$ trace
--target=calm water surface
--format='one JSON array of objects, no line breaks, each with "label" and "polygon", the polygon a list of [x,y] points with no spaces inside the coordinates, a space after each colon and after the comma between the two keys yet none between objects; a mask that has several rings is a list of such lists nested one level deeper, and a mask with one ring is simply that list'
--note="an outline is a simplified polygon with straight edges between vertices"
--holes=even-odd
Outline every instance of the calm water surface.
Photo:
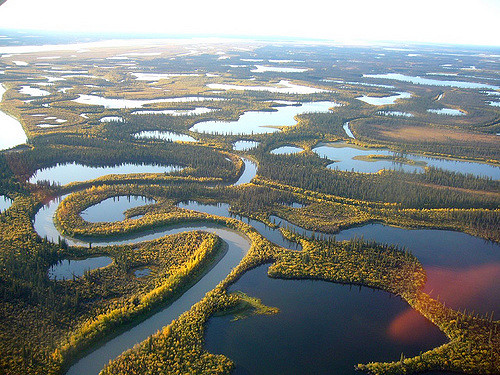
[{"label": "calm water surface", "polygon": [[[496,282],[500,277],[500,245],[464,233],[444,230],[422,229],[404,229],[376,223],[343,230],[333,236],[339,241],[357,238],[396,245],[409,250],[417,257],[424,267],[428,278],[425,290],[435,298],[439,297],[450,307],[472,310],[483,313],[498,311],[500,304],[500,288],[496,288]],[[254,227],[258,232],[271,241],[286,248],[300,249],[300,247],[282,236],[280,230],[271,228],[259,221],[246,218],[239,218]],[[229,212],[229,204],[208,205],[193,201],[180,203],[178,207],[225,217],[234,217]],[[310,237],[319,232],[305,230],[278,217],[271,215],[270,220],[279,226],[293,230]],[[326,239],[334,235],[325,235]]]},{"label": "calm water surface", "polygon": [[0,213],[6,210],[11,206],[13,201],[8,197],[3,195],[0,195]]},{"label": "calm water surface", "polygon": [[313,87],[294,84],[286,80],[282,80],[275,86],[242,85],[224,84],[208,84],[207,87],[217,90],[236,90],[259,91],[266,91],[275,93],[292,94],[310,94],[323,92],[327,92],[328,90]]},{"label": "calm water surface", "polygon": [[30,87],[32,86],[21,86],[21,89],[18,91],[22,94],[32,96],[45,96],[50,95],[50,92],[41,89]]},{"label": "calm water surface", "polygon": [[349,137],[354,139],[355,137],[351,130],[350,130],[349,126],[349,122],[345,122],[347,123],[344,123],[343,128],[347,135]]},{"label": "calm water surface", "polygon": [[[357,238],[396,245],[411,251],[415,255],[425,268],[427,276],[425,291],[435,298],[445,301],[447,306],[457,309],[467,308],[467,310],[483,313],[498,312],[500,307],[500,288],[496,288],[496,282],[500,277],[500,245],[464,233],[444,230],[422,229],[406,229],[375,223],[343,230],[334,235],[325,235],[326,238],[333,236],[339,241]],[[309,237],[320,233],[303,229],[285,220],[272,215],[269,219],[282,227],[288,228]]]},{"label": "calm water surface", "polygon": [[174,142],[198,142],[198,140],[188,135],[167,131],[143,131],[132,135],[136,138],[141,139],[145,139],[149,138],[158,139],[168,140]]},{"label": "calm water surface", "polygon": [[299,147],[293,146],[284,146],[277,148],[270,151],[271,154],[280,155],[287,155],[299,153],[303,151],[304,151],[304,149]]},{"label": "calm water surface", "polygon": [[393,73],[389,73],[385,74],[364,74],[363,77],[371,78],[384,79],[388,79],[400,81],[409,82],[414,84],[440,86],[453,87],[475,89],[485,89],[500,90],[500,87],[492,85],[485,84],[472,82],[452,81],[437,80],[415,76],[409,76],[401,74]]},{"label": "calm water surface", "polygon": [[162,114],[174,116],[183,116],[198,115],[212,112],[218,109],[214,109],[205,107],[197,107],[193,109],[180,109],[158,110],[141,110],[132,112],[132,114],[137,115],[158,114]]},{"label": "calm water surface", "polygon": [[431,113],[442,115],[457,116],[461,116],[465,115],[465,113],[459,110],[447,108],[443,108],[441,109],[428,109],[427,111]]},{"label": "calm water surface", "polygon": [[[23,128],[21,124],[18,120],[4,112],[0,110],[0,131],[2,135],[0,138],[0,150],[8,149],[27,142],[27,138]],[[6,90],[2,83],[0,86],[0,103],[2,100],[4,94]]]},{"label": "calm water surface", "polygon": [[[267,277],[265,266],[249,272],[232,287],[262,299],[267,305],[279,307],[281,311],[278,315],[254,317],[231,323],[228,317],[211,319],[207,333],[207,345],[211,352],[226,354],[237,363],[239,374],[260,373],[270,368],[272,373],[283,372],[292,373],[298,369],[304,373],[323,373],[337,367],[341,374],[350,374],[354,365],[360,362],[398,359],[402,351],[409,356],[444,342],[443,335],[399,299],[384,292],[339,285],[325,282],[272,280]],[[410,248],[425,266],[429,277],[427,288],[436,280],[440,283],[447,279],[450,295],[439,289],[440,298],[450,305],[448,297],[453,294],[462,307],[470,298],[475,299],[481,290],[489,291],[488,299],[498,306],[498,293],[493,299],[490,292],[498,289],[492,283],[500,277],[495,270],[495,264],[499,266],[499,246],[459,232],[424,230],[409,230],[389,227],[381,224],[371,224],[339,232],[337,240],[361,236]],[[107,361],[145,338],[200,300],[204,293],[202,291],[179,308],[172,305],[161,312],[169,312],[168,317],[155,315],[129,331],[104,345],[71,368],[70,374],[97,373]],[[130,243],[197,228],[203,229],[203,225],[188,225],[137,235],[120,243]],[[285,247],[294,248],[282,237],[280,232],[254,220],[243,219],[272,241]],[[178,206],[223,216],[230,216],[228,204],[212,206],[186,201]],[[35,228],[42,238],[45,232],[42,217],[49,218],[53,228],[52,217],[56,204],[39,211],[35,219]],[[472,291],[457,284],[457,280],[467,281],[474,287]],[[248,239],[242,238],[246,244],[239,247],[240,260],[248,245]],[[227,275],[227,270],[221,273],[214,285]],[[292,226],[277,218],[271,218],[282,221],[281,225]],[[228,242],[227,235],[217,233]],[[273,352],[273,359],[266,359]],[[102,242],[101,245],[118,242]]]},{"label": "calm water surface", "polygon": [[195,201],[180,202],[177,206],[181,208],[209,214],[216,215],[228,218],[233,218],[235,217],[254,227],[259,233],[271,241],[280,246],[287,248],[300,249],[300,245],[290,241],[283,237],[279,229],[272,228],[259,221],[249,218],[232,215],[229,211],[229,205],[225,203],[220,203],[216,205],[211,205],[200,203]]},{"label": "calm water surface", "polygon": [[150,317],[132,328],[107,342],[74,364],[67,373],[69,375],[98,374],[101,370],[110,360],[115,358],[126,350],[143,341],[149,336],[155,333],[171,322],[197,302],[201,300],[206,293],[211,290],[230,273],[233,268],[239,263],[250,247],[250,242],[243,234],[211,224],[191,225],[165,230],[162,235],[171,234],[193,230],[202,230],[214,233],[220,237],[227,244],[227,254],[194,285],[175,301]]},{"label": "calm water surface", "polygon": [[242,157],[241,159],[243,160],[244,164],[244,170],[242,174],[234,185],[235,186],[241,185],[247,183],[248,183],[256,176],[257,172],[258,165],[256,163],[249,159]]},{"label": "calm water surface", "polygon": [[404,117],[413,117],[414,115],[410,113],[398,111],[378,111],[377,114],[389,116]]},{"label": "calm water surface", "polygon": [[199,74],[183,73],[132,73],[132,75],[136,77],[137,80],[150,81],[157,81],[163,79],[168,79],[173,77],[186,76],[199,76]]},{"label": "calm water surface", "polygon": [[142,196],[117,196],[106,199],[95,205],[89,207],[80,213],[84,220],[95,223],[98,222],[113,222],[125,220],[125,211],[137,207],[152,204],[156,202],[155,200]]},{"label": "calm water surface", "polygon": [[[419,166],[399,163],[389,160],[379,160],[367,161],[354,159],[357,157],[372,155],[389,156],[393,156],[395,152],[385,149],[368,149],[355,147],[344,142],[334,142],[336,143],[323,144],[311,150],[321,156],[336,162],[329,164],[327,168],[367,173],[375,173],[382,169],[390,169],[403,170],[407,172],[411,172],[415,171],[420,172],[424,169]],[[414,161],[426,163],[426,165],[450,171],[467,174],[472,174],[477,176],[490,177],[495,180],[500,179],[500,167],[482,163],[427,157],[411,154],[404,154],[405,157]]]},{"label": "calm water surface", "polygon": [[149,276],[151,274],[152,270],[148,268],[142,268],[134,271],[134,276],[139,278],[142,277]]},{"label": "calm water surface", "polygon": [[[236,284],[238,289],[242,289],[252,295],[263,298],[265,303],[278,307],[283,311],[275,317],[255,317],[242,321],[244,324],[251,323],[255,333],[261,332],[253,326],[255,319],[280,319],[287,316],[282,314],[291,314],[292,317],[296,316],[301,319],[305,318],[309,321],[314,321],[321,325],[332,321],[328,319],[314,319],[314,311],[320,311],[321,316],[330,316],[331,312],[317,309],[323,306],[331,308],[335,301],[342,304],[340,308],[330,310],[353,321],[350,311],[361,313],[365,310],[358,303],[376,306],[384,306],[384,308],[376,308],[373,313],[384,316],[380,319],[374,319],[372,314],[366,314],[365,317],[370,317],[369,321],[362,324],[364,328],[360,331],[356,331],[356,325],[344,330],[355,337],[350,341],[355,343],[366,342],[365,351],[377,357],[366,360],[383,360],[387,355],[387,360],[395,359],[399,357],[401,350],[404,350],[406,355],[411,355],[412,350],[420,351],[443,342],[443,338],[432,326],[429,331],[424,327],[428,324],[420,316],[416,315],[401,301],[394,297],[387,297],[388,293],[376,292],[363,288],[358,292],[356,287],[351,290],[347,287],[324,282],[294,281],[271,280],[266,278],[264,269],[263,276],[255,276],[251,273],[246,274],[244,278],[248,279],[250,284],[258,286],[262,282],[282,283],[279,288],[279,297],[276,301],[264,299],[265,295],[276,293],[276,289],[266,285],[262,288],[258,288],[254,291],[241,287],[243,278]],[[483,254],[486,242],[474,237],[455,232],[443,231],[435,231],[437,236],[428,236],[434,231],[422,230],[418,232],[384,226],[380,224],[371,224],[366,226],[343,231],[337,235],[338,240],[343,239],[343,236],[351,238],[357,236],[365,235],[365,238],[372,238],[371,234],[379,236],[385,234],[374,239],[385,242],[396,243],[404,246],[405,242],[401,243],[401,238],[406,239],[408,244],[412,244],[418,249],[425,249],[430,260],[438,259],[437,266],[441,262],[454,262],[459,261],[458,269],[471,269],[478,263],[484,262],[483,266],[491,263],[489,258],[491,254]],[[164,320],[160,317],[156,319],[156,315],[150,319],[158,320],[160,320],[152,331],[145,332],[147,328],[136,326],[137,330],[133,331],[125,337],[117,336],[118,341],[113,340],[98,350],[96,354],[85,358],[72,368],[70,373],[77,374],[80,370],[90,368],[88,372],[82,373],[97,373],[103,364],[126,349],[132,346],[134,342],[138,342],[144,339],[156,329],[160,328],[168,319]],[[223,204],[215,206],[203,205],[193,202],[179,204],[178,206],[204,212],[212,213],[222,216],[229,216],[228,206]],[[283,246],[289,245],[277,230],[272,230],[261,223],[253,220],[245,220],[271,240]],[[309,350],[309,343],[315,344],[315,341],[310,339],[312,330],[315,336],[324,334],[325,328],[302,325],[298,323],[286,326],[295,328],[292,332],[298,332],[302,334],[309,333],[309,340],[298,342],[307,347],[303,350]],[[219,323],[211,323],[208,330],[212,330],[213,324],[220,324],[216,331],[220,333],[221,340],[227,340],[223,337],[235,337],[231,331],[232,327],[227,328],[223,317]],[[155,239],[162,235],[202,227],[190,226],[171,228],[166,231],[154,234]],[[375,330],[374,341],[385,343],[378,349],[370,349],[373,347],[364,335]],[[327,336],[328,345],[339,345],[335,337],[341,337],[340,343],[345,338],[340,334],[330,332]],[[288,346],[290,340],[282,340],[284,332],[281,336],[276,333],[276,343],[271,344],[275,347],[282,348],[282,345]],[[308,294],[317,301],[305,300],[304,306],[295,304],[301,302],[301,298],[294,298],[294,290],[299,292],[296,296]],[[353,364],[348,362],[351,357],[342,356],[342,364],[337,364],[350,371]],[[425,332],[425,337],[421,337],[423,341],[408,343],[404,340],[415,340],[415,332]],[[315,362],[313,368],[320,368],[331,365],[331,358],[320,355],[328,359],[319,366]],[[151,238],[150,234],[145,235],[125,242],[136,242]],[[374,295],[382,295],[382,297],[375,297],[375,301],[368,296],[361,295],[359,299],[355,297],[361,293],[366,293]],[[222,351],[240,364],[238,353],[228,353]],[[458,249],[469,256],[456,256],[456,253],[449,254],[450,249],[454,251]],[[190,306],[190,305],[174,311],[172,319]],[[363,357],[355,356],[353,360],[354,364],[364,361]],[[390,348],[394,346],[395,341],[399,351],[394,353],[394,358]],[[436,244],[435,248],[426,248],[427,241]],[[329,303],[322,303],[321,298],[330,297]],[[218,352],[221,346],[217,344],[213,351]],[[149,319],[144,322],[148,326],[153,324]],[[407,237],[407,233],[415,233],[415,237]],[[194,297],[191,303],[198,301],[201,297]],[[357,338],[358,332],[362,332],[363,338]],[[276,362],[276,366],[282,366],[281,360]],[[322,288],[333,288],[331,292],[326,291]],[[50,213],[46,211],[45,216],[53,217]],[[499,254],[496,244],[494,254]],[[449,240],[455,236],[460,237],[453,241]],[[206,338],[210,340],[211,335],[209,331]],[[336,324],[335,327],[343,327],[343,324]],[[421,258],[422,254],[416,254],[421,260],[426,258]],[[430,344],[430,338],[437,341]],[[298,363],[301,367],[310,365]],[[247,344],[242,342],[242,347],[245,348]],[[37,230],[43,237],[43,231]],[[470,249],[474,249],[472,258]],[[275,329],[281,329],[279,325],[276,325]],[[315,371],[312,367],[309,367],[309,371]],[[304,283],[314,283],[314,288],[309,284]],[[442,248],[442,244],[450,246]],[[244,340],[253,336],[245,336]],[[419,239],[424,242],[419,242],[414,239]],[[441,258],[435,254],[442,254]],[[303,288],[297,284],[305,285]],[[353,305],[349,302],[343,301],[353,301]],[[455,285],[453,292],[456,294]],[[432,329],[437,334],[431,333]],[[390,233],[396,230],[396,234]],[[490,278],[491,281],[498,278]],[[324,340],[322,346],[326,346]],[[387,305],[392,303],[396,306]],[[262,323],[267,325],[268,321]],[[35,228],[37,223],[35,218]],[[441,242],[436,241],[441,238]],[[335,290],[340,288],[340,292]],[[289,306],[287,301],[291,301]],[[224,272],[221,279],[225,276]],[[380,341],[383,337],[384,341]]]},{"label": "calm water surface", "polygon": [[[444,230],[420,229],[404,229],[377,223],[343,230],[334,235],[325,235],[326,238],[333,236],[339,241],[357,238],[396,245],[411,251],[419,260],[425,268],[427,275],[427,283],[425,289],[432,296],[446,302],[447,306],[457,309],[466,308],[471,311],[486,313],[493,311],[498,311],[500,304],[500,289],[496,287],[496,282],[500,277],[500,245],[464,233]],[[300,250],[300,246],[284,238],[279,230],[271,228],[259,221],[247,218],[237,217],[252,226],[262,235],[278,245],[288,248]],[[208,205],[193,201],[179,203],[178,207],[225,217],[235,217],[229,213],[229,204]],[[270,220],[281,227],[296,231],[310,237],[321,233],[305,230],[276,216],[271,216]]]},{"label": "calm water surface", "polygon": [[53,167],[39,170],[29,179],[30,184],[46,180],[63,185],[76,181],[85,181],[94,179],[103,176],[111,174],[153,173],[168,173],[181,170],[182,168],[178,166],[164,166],[149,164],[143,164],[125,163],[117,166],[95,167],[81,164],[75,162],[71,163],[59,164]]},{"label": "calm water surface", "polygon": [[74,277],[82,277],[86,271],[95,269],[105,267],[112,263],[112,259],[108,257],[91,257],[86,259],[80,260],[72,260],[66,259],[50,267],[48,274],[49,279],[54,280],[70,280]]},{"label": "calm water surface", "polygon": [[100,119],[100,122],[123,122],[123,118],[119,116],[107,116]]},{"label": "calm water surface", "polygon": [[110,109],[137,108],[143,107],[144,105],[158,103],[187,102],[195,102],[209,100],[207,101],[223,100],[219,98],[201,97],[184,97],[170,98],[147,100],[120,99],[116,98],[107,98],[94,95],[80,95],[78,98],[73,100],[74,102],[82,104],[93,105],[100,105]]},{"label": "calm water surface", "polygon": [[335,162],[329,165],[327,168],[367,173],[375,173],[382,169],[390,169],[403,170],[409,172],[416,170],[423,171],[421,167],[399,163],[389,160],[378,160],[374,159],[373,161],[356,160],[355,157],[372,155],[389,156],[393,156],[394,152],[384,149],[361,149],[342,142],[337,142],[335,143],[327,144],[316,147],[312,150],[321,157],[325,157]]},{"label": "calm water surface", "polygon": [[280,131],[277,127],[282,126],[292,126],[296,124],[295,116],[302,113],[313,112],[327,112],[333,107],[340,106],[336,102],[310,102],[304,103],[299,106],[287,106],[277,107],[275,111],[254,111],[246,112],[235,121],[204,121],[196,124],[189,130],[202,133],[215,133],[227,135],[238,135],[253,134],[272,133]]},{"label": "calm water surface", "polygon": [[379,106],[384,105],[389,105],[393,104],[399,99],[406,99],[411,97],[410,93],[403,92],[399,92],[395,95],[384,97],[373,97],[365,95],[355,98],[371,105]]},{"label": "calm water surface", "polygon": [[253,316],[243,320],[231,321],[232,317],[211,318],[206,333],[206,347],[210,353],[225,354],[237,364],[235,374],[355,374],[354,366],[361,362],[399,360],[402,351],[407,356],[412,356],[446,342],[445,336],[434,326],[416,312],[410,316],[413,327],[401,324],[400,317],[407,313],[408,306],[404,301],[385,292],[319,281],[301,280],[284,280],[272,279],[267,276],[267,266],[262,266],[247,273],[231,287],[231,291],[241,290],[251,296],[261,298],[264,304],[280,308],[280,313],[270,316]]},{"label": "calm water surface", "polygon": [[260,65],[256,65],[255,64],[256,68],[251,70],[251,72],[261,73],[268,72],[275,72],[294,73],[300,73],[308,71],[308,69],[306,68],[298,68],[282,67],[270,66]]},{"label": "calm water surface", "polygon": [[247,151],[256,148],[260,143],[261,142],[240,140],[234,143],[233,144],[233,149],[237,151]]},{"label": "calm water surface", "polygon": [[272,153],[270,154],[279,155],[286,155],[297,154],[300,152],[304,151],[305,150],[301,147],[291,146],[280,146],[282,147],[274,148],[276,149],[269,151]]}]

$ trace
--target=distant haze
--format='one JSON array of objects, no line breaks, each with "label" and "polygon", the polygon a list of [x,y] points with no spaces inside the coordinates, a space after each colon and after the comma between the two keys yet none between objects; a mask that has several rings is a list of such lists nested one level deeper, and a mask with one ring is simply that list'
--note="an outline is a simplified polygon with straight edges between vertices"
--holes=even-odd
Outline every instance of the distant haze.
[{"label": "distant haze", "polygon": [[498,21],[500,17],[500,0],[437,0],[404,1],[398,0],[363,0],[325,1],[313,0],[302,2],[256,0],[245,2],[230,0],[207,0],[178,1],[150,0],[135,1],[129,0],[88,0],[84,1],[50,0],[0,0],[0,27],[6,29],[20,29],[54,31],[75,31],[179,34],[260,37],[278,37],[322,39],[348,43],[352,42],[383,41],[486,45],[499,46]]}]

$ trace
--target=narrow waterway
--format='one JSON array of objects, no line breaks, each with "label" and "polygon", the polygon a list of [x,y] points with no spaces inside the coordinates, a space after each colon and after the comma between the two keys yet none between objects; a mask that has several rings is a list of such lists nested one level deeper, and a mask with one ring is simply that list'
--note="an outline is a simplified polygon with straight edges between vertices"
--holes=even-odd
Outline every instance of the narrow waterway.
[{"label": "narrow waterway", "polygon": [[[98,240],[92,241],[93,245],[107,245],[139,242],[172,234],[193,230],[204,230],[217,234],[227,245],[227,254],[193,286],[174,302],[129,330],[108,341],[73,365],[67,374],[96,374],[111,360],[169,323],[197,302],[220,282],[240,261],[251,245],[246,235],[209,223],[190,223],[173,227],[160,228],[109,241]],[[409,247],[425,266],[442,271],[451,267],[459,271],[473,267],[491,266],[491,254],[498,246],[459,232],[423,230],[414,231],[377,224],[369,224],[364,226],[343,231],[336,236],[338,240],[363,236],[367,238]],[[322,336],[320,344],[334,348],[337,342],[344,340],[333,331],[326,335],[319,335],[325,328],[317,327],[307,331],[297,325],[299,321],[310,321],[309,309],[302,310],[303,305],[295,306],[293,302],[293,290],[309,290],[311,301],[303,300],[309,306],[329,304],[333,301],[338,308],[329,313],[346,320],[351,315],[340,306],[349,305],[355,312],[364,303],[367,287],[354,298],[349,287],[324,282],[296,281],[267,281],[264,271],[251,271],[241,279],[259,288],[247,289],[257,297],[273,294],[275,289],[268,285],[278,285],[280,296],[291,294],[292,299],[285,297],[285,304],[271,299],[270,304],[276,304],[287,313],[273,317],[258,317],[261,324],[279,329],[280,325],[275,321],[294,323],[299,336],[308,333]],[[444,342],[443,336],[402,301],[383,292],[368,292],[377,296],[368,297],[378,311],[385,311],[377,320],[369,312],[370,320],[362,326],[370,332],[375,329],[379,332],[372,337],[377,343],[385,336],[383,345],[370,345],[371,360],[394,360],[395,347],[410,354],[426,349]],[[227,352],[224,348],[230,348],[241,327],[234,331],[224,317],[210,325],[208,333],[210,350],[222,352],[241,363],[252,363],[252,356],[245,357],[237,348]],[[39,235],[56,242],[61,235],[54,226],[53,215],[58,203],[56,199],[42,208],[35,217],[34,226]],[[299,249],[297,245],[285,239],[278,230],[269,227],[261,222],[246,218],[239,218],[254,227],[260,233],[271,241],[286,248]],[[181,208],[232,218],[227,204],[207,205],[194,201],[179,203]],[[247,183],[257,174],[257,165],[248,159],[243,159],[246,168],[235,185]],[[271,341],[281,350],[290,346],[284,330]],[[415,328],[427,333],[418,342],[404,342]],[[435,248],[428,243],[440,238],[452,243],[465,245]],[[300,228],[277,217],[271,217],[279,226],[304,231]],[[368,342],[362,331],[352,327],[343,333],[353,330],[354,336],[360,335],[356,342]],[[244,336],[244,347],[261,344],[254,338]],[[313,353],[316,343],[308,344],[302,341],[303,350]],[[351,359],[341,357],[341,362],[333,366],[352,366]],[[456,265],[457,251],[464,255],[471,255],[474,248],[476,256],[460,257],[462,263]],[[313,370],[317,364],[304,362],[298,368]],[[252,320],[242,325],[251,331],[257,329]],[[69,244],[86,244],[86,241],[65,238]],[[484,290],[496,289],[487,283],[479,283]],[[277,361],[272,367],[278,371],[285,361]],[[332,366],[332,361],[322,361],[321,366]],[[247,373],[243,366],[238,368],[239,374]],[[467,298],[463,293],[454,293],[461,299]],[[222,331],[214,335],[213,326]],[[305,235],[312,235],[312,231],[305,231]],[[239,288],[240,280],[232,289]],[[482,280],[489,276],[483,272]],[[333,291],[326,293],[325,288]],[[286,318],[288,313],[293,319]],[[484,246],[479,246],[481,240]]]},{"label": "narrow waterway", "polygon": [[202,225],[195,225],[176,228],[162,232],[163,235],[171,234],[193,230],[201,230],[214,233],[220,237],[227,245],[227,254],[194,285],[172,303],[137,325],[107,342],[74,364],[68,371],[68,375],[98,374],[109,361],[161,329],[184,312],[190,309],[192,305],[201,300],[205,294],[214,288],[229,274],[232,269],[238,265],[250,247],[250,242],[248,238],[240,233],[212,224],[207,223]]}]

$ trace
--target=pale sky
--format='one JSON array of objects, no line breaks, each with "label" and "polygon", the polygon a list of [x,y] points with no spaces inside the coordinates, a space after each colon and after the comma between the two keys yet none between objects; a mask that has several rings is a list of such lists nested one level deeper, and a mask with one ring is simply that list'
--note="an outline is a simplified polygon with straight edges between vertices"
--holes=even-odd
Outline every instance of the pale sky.
[{"label": "pale sky", "polygon": [[179,1],[157,0],[91,0],[81,1],[59,0],[9,0],[0,7],[0,28],[25,29],[55,31],[78,31],[127,32],[210,35],[295,37],[332,40],[338,42],[365,41],[398,41],[490,45],[500,46],[500,0],[346,0],[342,1],[330,0],[287,1],[259,0],[242,1],[236,0],[201,0]]}]

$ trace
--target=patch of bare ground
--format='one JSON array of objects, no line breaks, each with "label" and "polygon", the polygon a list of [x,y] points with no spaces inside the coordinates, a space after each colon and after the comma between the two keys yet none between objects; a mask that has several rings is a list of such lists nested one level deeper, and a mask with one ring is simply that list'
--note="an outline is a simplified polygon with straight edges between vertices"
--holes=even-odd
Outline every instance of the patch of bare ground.
[{"label": "patch of bare ground", "polygon": [[395,140],[402,140],[414,142],[417,141],[426,141],[424,142],[434,141],[440,143],[450,141],[448,142],[473,143],[496,144],[500,146],[500,140],[498,140],[498,136],[486,134],[482,134],[455,129],[450,129],[438,128],[430,126],[405,126],[397,128],[386,128],[384,125],[370,124],[371,127],[375,128],[378,133],[384,137]]}]

